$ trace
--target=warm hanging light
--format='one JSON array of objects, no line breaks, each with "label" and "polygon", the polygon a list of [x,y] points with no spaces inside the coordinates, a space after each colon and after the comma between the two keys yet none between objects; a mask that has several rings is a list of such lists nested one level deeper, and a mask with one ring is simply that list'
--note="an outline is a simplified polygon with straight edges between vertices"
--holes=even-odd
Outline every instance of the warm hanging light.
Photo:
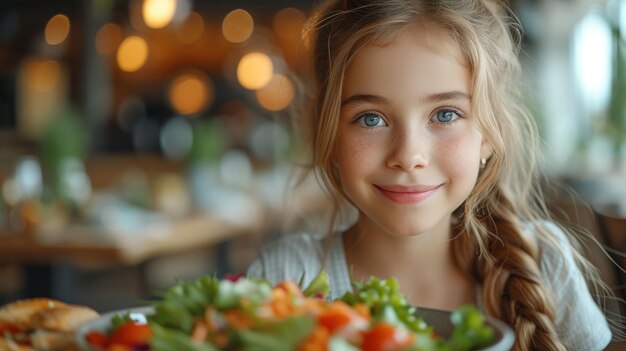
[{"label": "warm hanging light", "polygon": [[182,115],[192,115],[201,112],[207,108],[213,100],[214,93],[212,84],[208,78],[197,74],[187,73],[179,76],[172,82],[169,88],[169,97],[170,103],[176,112]]},{"label": "warm hanging light", "polygon": [[268,83],[272,77],[273,71],[273,65],[270,57],[263,53],[258,52],[254,52],[246,55],[241,59],[237,67],[237,77],[240,84],[245,88],[253,90],[260,89]]},{"label": "warm hanging light", "polygon": [[289,78],[282,74],[274,74],[268,84],[255,92],[257,100],[262,107],[271,111],[279,111],[285,109],[292,101],[294,97],[294,88],[293,84]]},{"label": "warm hanging light", "polygon": [[47,60],[43,61],[31,61],[25,66],[24,73],[24,84],[29,88],[41,92],[48,92],[53,90],[59,85],[61,73],[61,70],[58,62],[51,60]]},{"label": "warm hanging light", "polygon": [[252,34],[254,27],[254,22],[252,16],[246,11],[242,9],[236,9],[227,14],[224,19],[222,25],[223,36],[230,42],[235,43],[240,43],[246,41]]},{"label": "warm hanging light", "polygon": [[138,70],[144,65],[147,60],[148,54],[148,44],[144,39],[138,36],[130,36],[123,40],[118,49],[117,54],[117,61],[121,70],[128,72],[133,72]]},{"label": "warm hanging light", "polygon": [[48,44],[53,45],[57,45],[65,41],[69,34],[70,30],[70,22],[69,18],[65,15],[61,14],[57,14],[50,19],[47,24],[45,30],[45,39]]},{"label": "warm hanging light", "polygon": [[106,54],[113,54],[120,44],[122,40],[122,32],[121,28],[117,25],[113,23],[107,23],[101,27],[98,31],[96,35],[96,48],[100,54],[106,55]]},{"label": "warm hanging light", "polygon": [[165,27],[172,21],[176,12],[176,0],[144,0],[142,8],[142,14],[144,22],[149,28],[157,29]]}]

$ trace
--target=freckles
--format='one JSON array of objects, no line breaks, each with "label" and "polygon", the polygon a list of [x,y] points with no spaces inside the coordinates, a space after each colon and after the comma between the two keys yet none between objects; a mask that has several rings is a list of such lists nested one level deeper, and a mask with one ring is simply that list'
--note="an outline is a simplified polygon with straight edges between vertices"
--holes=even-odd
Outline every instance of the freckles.
[{"label": "freckles", "polygon": [[367,161],[371,159],[371,152],[369,149],[370,144],[362,140],[347,140],[342,143],[341,152],[340,162],[344,164],[341,166],[350,169],[360,168],[359,166],[364,165]]},{"label": "freckles", "polygon": [[480,146],[479,139],[469,135],[463,135],[457,137],[448,139],[442,142],[437,149],[437,156],[438,160],[441,164],[445,164],[447,168],[455,173],[461,174],[462,173],[467,174],[468,171],[474,172],[474,169],[478,170],[479,166]]}]

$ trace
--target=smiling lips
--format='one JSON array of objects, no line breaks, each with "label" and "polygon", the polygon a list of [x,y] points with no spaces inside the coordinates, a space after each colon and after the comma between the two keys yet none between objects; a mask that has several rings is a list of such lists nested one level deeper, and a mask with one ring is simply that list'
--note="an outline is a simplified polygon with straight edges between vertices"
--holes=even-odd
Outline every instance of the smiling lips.
[{"label": "smiling lips", "polygon": [[375,185],[375,188],[383,195],[394,202],[402,204],[416,204],[424,201],[432,196],[441,186],[441,184],[432,186],[418,185],[409,186],[395,185]]}]

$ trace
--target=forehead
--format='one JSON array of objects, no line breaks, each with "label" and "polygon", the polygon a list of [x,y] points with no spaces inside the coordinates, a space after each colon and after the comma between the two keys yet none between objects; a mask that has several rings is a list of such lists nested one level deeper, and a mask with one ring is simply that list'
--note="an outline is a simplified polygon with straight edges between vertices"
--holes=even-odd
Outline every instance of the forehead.
[{"label": "forehead", "polygon": [[343,98],[350,94],[363,93],[362,89],[367,89],[367,93],[377,93],[384,96],[398,92],[423,94],[459,90],[471,96],[470,85],[470,73],[466,62],[456,41],[445,30],[433,25],[410,26],[383,44],[374,44],[361,48],[352,59],[345,73],[344,80]]}]

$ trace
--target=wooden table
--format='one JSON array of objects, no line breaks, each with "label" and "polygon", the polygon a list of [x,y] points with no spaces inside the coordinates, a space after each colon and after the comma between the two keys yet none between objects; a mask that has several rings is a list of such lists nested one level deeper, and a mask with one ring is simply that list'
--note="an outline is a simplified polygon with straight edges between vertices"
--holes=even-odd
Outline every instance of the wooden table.
[{"label": "wooden table", "polygon": [[159,236],[138,234],[128,239],[104,240],[105,235],[96,232],[102,230],[87,225],[71,224],[63,228],[64,234],[49,242],[37,240],[36,236],[11,233],[0,234],[0,263],[18,263],[25,275],[20,295],[25,298],[29,297],[46,296],[65,301],[72,301],[79,278],[78,272],[87,269],[121,266],[135,266],[139,274],[137,281],[143,292],[149,295],[151,289],[145,276],[146,266],[152,260],[158,257],[211,247],[216,247],[216,274],[221,275],[229,271],[229,240],[265,230],[263,221],[253,221],[238,225],[209,214],[197,214],[174,221]]},{"label": "wooden table", "polygon": [[0,234],[0,262],[35,262],[42,263],[58,261],[69,261],[81,264],[113,264],[134,265],[156,256],[175,253],[201,247],[208,247],[233,238],[263,230],[265,224],[261,221],[242,225],[231,223],[210,214],[197,214],[174,221],[160,236],[144,235],[140,233],[131,238],[125,239],[105,240],[102,233],[96,233],[101,230],[87,225],[72,224],[62,229],[66,234],[48,242],[39,240],[35,236],[11,233]]}]

